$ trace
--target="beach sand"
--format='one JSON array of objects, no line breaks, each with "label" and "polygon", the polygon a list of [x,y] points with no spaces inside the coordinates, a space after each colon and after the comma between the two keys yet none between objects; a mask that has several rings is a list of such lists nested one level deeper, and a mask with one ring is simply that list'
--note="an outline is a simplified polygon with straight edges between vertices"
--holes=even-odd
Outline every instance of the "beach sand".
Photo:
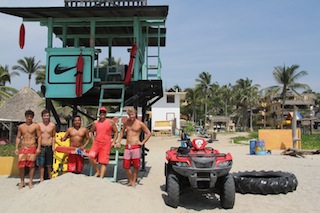
[{"label": "beach sand", "polygon": [[[150,150],[146,157],[145,170],[139,172],[138,184],[135,188],[126,186],[126,178],[121,164],[118,169],[118,182],[114,183],[107,180],[87,176],[88,166],[83,174],[77,175],[68,173],[51,180],[47,180],[40,184],[38,178],[34,180],[36,185],[31,190],[27,186],[18,191],[19,177],[0,176],[0,212],[82,212],[138,212],[142,213],[157,212],[208,212],[217,211],[240,212],[319,212],[317,205],[320,199],[320,155],[308,155],[304,158],[299,158],[281,155],[281,150],[272,151],[272,155],[249,155],[249,145],[232,144],[229,138],[246,133],[225,134],[217,134],[218,141],[207,144],[223,153],[231,152],[233,159],[233,166],[231,172],[260,170],[268,170],[290,172],[296,175],[298,182],[297,190],[288,194],[270,195],[237,194],[234,208],[226,211],[220,207],[218,195],[207,193],[195,193],[191,191],[180,196],[180,206],[176,209],[169,207],[165,203],[168,194],[164,191],[165,185],[164,167],[165,161],[165,151],[174,146],[179,146],[178,137],[152,137],[145,146]],[[108,168],[109,176],[112,169]]]}]

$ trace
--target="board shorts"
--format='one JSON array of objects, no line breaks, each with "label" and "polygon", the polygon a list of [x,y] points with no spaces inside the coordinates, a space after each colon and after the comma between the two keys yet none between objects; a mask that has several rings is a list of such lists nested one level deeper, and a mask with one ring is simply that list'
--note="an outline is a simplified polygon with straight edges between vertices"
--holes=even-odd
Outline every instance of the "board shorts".
[{"label": "board shorts", "polygon": [[108,144],[104,143],[98,143],[95,141],[92,146],[89,152],[88,157],[93,159],[97,159],[97,161],[101,164],[108,164],[109,162],[111,146],[111,143]]},{"label": "board shorts", "polygon": [[68,157],[68,168],[67,170],[68,172],[81,173],[83,169],[84,163],[84,159],[81,155],[77,154],[69,154]]},{"label": "board shorts", "polygon": [[140,145],[126,145],[125,148],[124,152],[123,167],[124,169],[128,169],[132,166],[131,165],[135,168],[139,168],[140,166],[140,160],[141,154]]},{"label": "board shorts", "polygon": [[29,147],[21,147],[19,151],[18,168],[26,168],[24,167],[34,168],[35,164],[36,156],[36,151],[37,149],[35,145],[33,145]]},{"label": "board shorts", "polygon": [[37,166],[41,166],[52,167],[53,163],[53,155],[52,146],[41,146],[41,150],[39,155],[37,156],[36,160],[36,164]]}]

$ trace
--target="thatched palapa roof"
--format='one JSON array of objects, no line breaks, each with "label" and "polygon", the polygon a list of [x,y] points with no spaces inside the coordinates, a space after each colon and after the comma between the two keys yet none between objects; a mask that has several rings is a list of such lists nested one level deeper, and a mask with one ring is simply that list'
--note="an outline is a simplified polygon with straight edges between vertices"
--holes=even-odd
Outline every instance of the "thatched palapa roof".
[{"label": "thatched palapa roof", "polygon": [[32,110],[35,114],[33,121],[38,122],[42,121],[41,117],[41,113],[44,108],[42,103],[44,103],[44,101],[35,91],[31,89],[27,86],[23,88],[17,93],[5,102],[0,108],[0,120],[6,120],[11,121],[24,122],[25,120],[25,115],[24,115],[26,110]]}]

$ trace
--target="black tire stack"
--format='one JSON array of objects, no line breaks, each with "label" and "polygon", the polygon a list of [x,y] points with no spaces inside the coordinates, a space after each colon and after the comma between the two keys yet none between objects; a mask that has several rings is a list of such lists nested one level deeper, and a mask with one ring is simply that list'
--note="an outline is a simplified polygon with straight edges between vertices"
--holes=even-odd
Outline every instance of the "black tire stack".
[{"label": "black tire stack", "polygon": [[248,193],[255,194],[260,194],[264,195],[271,194],[287,194],[288,192],[292,192],[297,189],[298,182],[296,176],[292,173],[288,172],[274,171],[248,171],[244,172],[232,173],[235,183],[236,192],[244,194]]}]

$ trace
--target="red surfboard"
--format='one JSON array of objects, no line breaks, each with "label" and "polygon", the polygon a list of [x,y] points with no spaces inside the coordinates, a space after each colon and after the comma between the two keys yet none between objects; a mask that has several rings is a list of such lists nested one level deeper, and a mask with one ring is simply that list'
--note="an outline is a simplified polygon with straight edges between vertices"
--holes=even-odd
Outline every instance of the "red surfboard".
[{"label": "red surfboard", "polygon": [[[74,147],[58,146],[55,149],[55,151],[60,152],[67,154],[77,154],[85,156],[88,156],[89,152],[89,150],[81,150],[78,148]],[[78,151],[79,150],[81,151]]]},{"label": "red surfboard", "polygon": [[129,85],[129,83],[130,83],[133,71],[133,67],[136,55],[137,47],[137,45],[135,44],[133,44],[130,55],[130,59],[127,72],[125,78],[125,82],[124,80],[125,85]]}]

